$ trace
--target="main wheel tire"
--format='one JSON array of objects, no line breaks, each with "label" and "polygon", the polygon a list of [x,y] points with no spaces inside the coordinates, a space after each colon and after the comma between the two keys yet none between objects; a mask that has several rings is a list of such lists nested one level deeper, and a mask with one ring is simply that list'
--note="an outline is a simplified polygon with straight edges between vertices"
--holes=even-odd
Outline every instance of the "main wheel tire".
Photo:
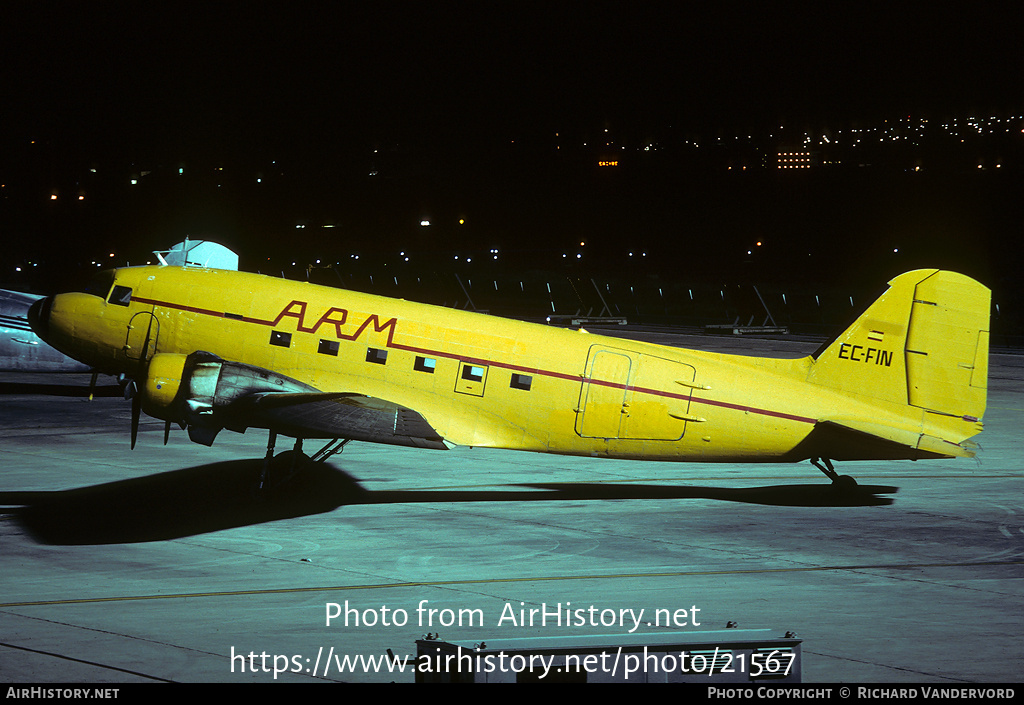
[{"label": "main wheel tire", "polygon": [[858,487],[858,483],[853,477],[846,475],[839,475],[833,482],[833,487],[840,491],[844,492],[853,491]]}]

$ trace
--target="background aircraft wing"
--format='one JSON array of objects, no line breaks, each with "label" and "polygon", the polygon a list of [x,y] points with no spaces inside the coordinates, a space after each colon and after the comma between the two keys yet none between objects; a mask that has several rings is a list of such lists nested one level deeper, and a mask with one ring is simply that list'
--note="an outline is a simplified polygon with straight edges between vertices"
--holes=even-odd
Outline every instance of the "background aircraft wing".
[{"label": "background aircraft wing", "polygon": [[76,361],[51,347],[40,339],[29,324],[27,316],[30,306],[43,296],[5,290],[0,290],[0,370],[11,370],[29,372],[85,372],[91,370],[90,366]]}]

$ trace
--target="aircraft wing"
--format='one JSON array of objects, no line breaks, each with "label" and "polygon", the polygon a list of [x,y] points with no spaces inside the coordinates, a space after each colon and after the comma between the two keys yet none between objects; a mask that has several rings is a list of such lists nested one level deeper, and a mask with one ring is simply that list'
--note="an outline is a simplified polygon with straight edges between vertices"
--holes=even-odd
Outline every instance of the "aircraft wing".
[{"label": "aircraft wing", "polygon": [[0,370],[9,370],[29,372],[84,372],[91,371],[91,367],[75,360],[56,350],[41,340],[31,328],[27,318],[28,311],[31,305],[42,298],[42,296],[0,289]]},{"label": "aircraft wing", "polygon": [[288,436],[312,438],[340,438],[435,449],[448,449],[441,437],[419,413],[406,407],[377,398],[349,393],[282,393],[267,392],[253,394],[237,400],[231,412],[232,419],[248,420],[246,425],[268,428]]},{"label": "aircraft wing", "polygon": [[241,432],[251,427],[262,428],[296,438],[319,438],[356,440],[435,449],[448,448],[439,434],[417,411],[387,400],[352,392],[327,392],[264,368],[224,359],[207,352],[199,351],[191,354],[159,353],[153,356],[137,397],[146,411],[157,418],[187,426],[190,438],[197,443],[211,445],[219,431],[224,428]]}]

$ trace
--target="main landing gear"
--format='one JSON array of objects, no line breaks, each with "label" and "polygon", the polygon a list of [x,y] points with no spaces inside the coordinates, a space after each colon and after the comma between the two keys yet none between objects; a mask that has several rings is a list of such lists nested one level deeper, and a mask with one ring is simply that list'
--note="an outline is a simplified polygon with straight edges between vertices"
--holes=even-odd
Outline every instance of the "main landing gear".
[{"label": "main landing gear", "polygon": [[261,492],[281,486],[287,482],[305,465],[311,463],[324,462],[334,455],[341,452],[351,439],[333,439],[311,456],[307,456],[302,450],[303,438],[296,438],[292,450],[283,452],[274,456],[277,435],[276,431],[270,431],[267,449],[258,483],[257,490]]},{"label": "main landing gear", "polygon": [[853,490],[858,486],[856,481],[853,477],[846,475],[839,475],[835,470],[831,461],[827,458],[810,458],[811,463],[825,474],[832,481],[833,485],[837,490],[844,491],[849,491]]}]

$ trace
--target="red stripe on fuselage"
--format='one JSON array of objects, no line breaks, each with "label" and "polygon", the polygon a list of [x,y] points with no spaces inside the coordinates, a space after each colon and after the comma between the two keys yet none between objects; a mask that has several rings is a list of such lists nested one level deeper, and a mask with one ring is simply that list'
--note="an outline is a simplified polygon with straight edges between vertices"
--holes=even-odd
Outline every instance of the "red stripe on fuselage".
[{"label": "red stripe on fuselage", "polygon": [[[386,347],[410,352],[462,361],[485,366],[490,366],[569,381],[577,381],[626,390],[630,388],[628,384],[583,377],[572,374],[521,366],[501,361],[470,357],[397,343],[393,340],[397,324],[397,318],[391,318],[382,325],[377,314],[371,314],[352,335],[340,335],[339,338],[356,341],[373,320],[378,322],[373,326],[378,333],[388,328],[388,336]],[[631,387],[635,392],[674,399],[687,400],[694,403],[746,412],[803,423],[816,424],[816,419],[787,413],[648,388]],[[132,301],[149,305],[158,306],[215,317],[272,327],[276,326],[295,302],[291,303],[275,320],[228,316],[223,312],[164,301],[133,296]],[[302,328],[300,319],[298,329],[304,332],[316,331],[316,326],[310,329]]]}]

